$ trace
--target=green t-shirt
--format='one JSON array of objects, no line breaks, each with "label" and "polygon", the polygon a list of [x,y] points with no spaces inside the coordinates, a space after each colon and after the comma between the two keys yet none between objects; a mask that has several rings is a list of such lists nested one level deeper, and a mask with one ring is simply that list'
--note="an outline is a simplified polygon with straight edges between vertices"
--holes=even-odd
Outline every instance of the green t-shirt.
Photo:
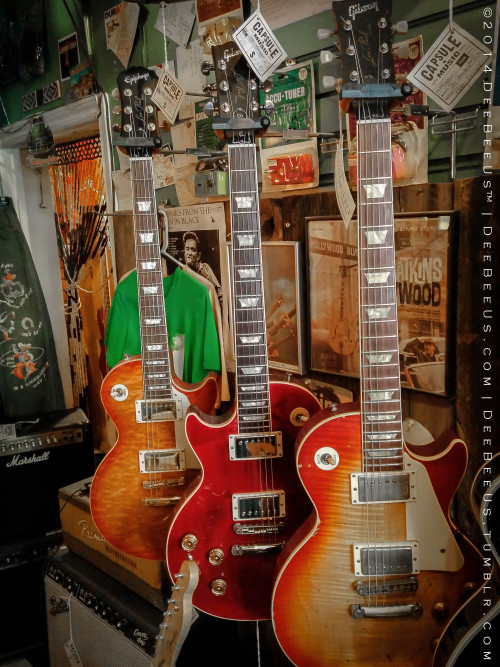
[{"label": "green t-shirt", "polygon": [[[165,301],[165,308],[170,347],[174,355],[179,346],[184,346],[184,354],[182,380],[188,383],[194,383],[200,381],[211,371],[221,372],[220,348],[213,314],[207,289],[184,271],[176,269],[174,273],[163,278]],[[135,269],[118,285],[112,300],[106,330],[105,342],[107,347],[107,360],[110,368],[119,362],[125,354],[136,355],[141,353],[137,282],[137,275]]]}]

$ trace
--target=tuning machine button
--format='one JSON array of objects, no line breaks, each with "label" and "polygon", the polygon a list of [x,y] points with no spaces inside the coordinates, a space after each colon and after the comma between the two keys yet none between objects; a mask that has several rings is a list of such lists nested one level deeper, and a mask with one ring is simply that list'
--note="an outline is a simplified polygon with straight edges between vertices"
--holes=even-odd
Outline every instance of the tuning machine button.
[{"label": "tuning machine button", "polygon": [[323,40],[328,39],[334,35],[335,33],[336,32],[328,28],[320,28],[318,29],[317,30],[317,37],[319,40]]},{"label": "tuning machine button", "polygon": [[271,91],[273,87],[273,83],[270,79],[266,79],[263,83],[259,84],[259,88],[265,92],[266,94],[270,92],[272,92]]},{"label": "tuning machine button", "polygon": [[120,100],[120,95],[119,90],[118,88],[114,88],[111,93],[111,97],[115,100],[117,101]]},{"label": "tuning machine button", "polygon": [[213,63],[209,61],[203,61],[200,67],[201,71],[203,75],[207,76],[211,73],[210,72],[215,70]]},{"label": "tuning machine button", "polygon": [[226,593],[227,589],[227,584],[225,580],[221,579],[216,579],[211,582],[211,591],[214,595],[218,597],[222,596]]},{"label": "tuning machine button", "polygon": [[211,102],[208,102],[204,105],[203,110],[208,117],[210,117],[218,115],[218,107],[215,106],[213,102],[209,101]]},{"label": "tuning machine button", "polygon": [[187,534],[183,536],[181,541],[181,545],[184,550],[190,552],[194,550],[198,544],[198,540],[196,536],[192,534]]},{"label": "tuning machine button", "polygon": [[269,113],[274,110],[275,107],[274,103],[270,100],[265,100],[265,101],[264,105],[261,105],[260,108],[263,112]]},{"label": "tuning machine button", "polygon": [[218,95],[217,94],[217,86],[214,82],[209,84],[205,84],[202,88],[202,92],[207,95],[214,96]]}]

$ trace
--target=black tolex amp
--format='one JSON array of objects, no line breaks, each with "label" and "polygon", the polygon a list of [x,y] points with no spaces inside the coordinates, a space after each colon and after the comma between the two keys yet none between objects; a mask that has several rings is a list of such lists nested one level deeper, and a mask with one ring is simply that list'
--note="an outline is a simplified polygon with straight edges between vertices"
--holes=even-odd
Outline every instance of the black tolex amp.
[{"label": "black tolex amp", "polygon": [[0,425],[0,505],[2,509],[0,524],[0,540],[4,544],[47,534],[60,528],[58,493],[59,488],[92,475],[94,471],[94,456],[88,418],[80,408],[53,413],[48,413],[39,418],[25,419],[15,424]]},{"label": "black tolex amp", "polygon": [[82,664],[86,667],[150,667],[154,650],[155,641],[163,615],[161,611],[83,559],[62,547],[60,551],[49,559],[45,577],[45,588],[50,664],[54,667],[70,664]]}]

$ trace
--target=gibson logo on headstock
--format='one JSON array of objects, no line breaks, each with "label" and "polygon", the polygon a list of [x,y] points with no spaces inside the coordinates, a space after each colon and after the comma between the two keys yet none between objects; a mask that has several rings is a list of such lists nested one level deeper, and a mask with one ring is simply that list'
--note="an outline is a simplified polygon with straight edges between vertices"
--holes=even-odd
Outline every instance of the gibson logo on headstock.
[{"label": "gibson logo on headstock", "polygon": [[241,55],[241,51],[237,49],[226,49],[223,56],[225,61],[229,62],[230,59],[238,56]]},{"label": "gibson logo on headstock", "polygon": [[128,75],[124,78],[124,82],[129,84],[133,84],[142,79],[149,79],[151,74],[147,73],[141,73],[143,74]]},{"label": "gibson logo on headstock", "polygon": [[372,9],[379,11],[378,2],[371,2],[373,3],[368,3],[364,5],[357,4],[349,7],[349,16],[354,20],[358,14],[361,14]]}]

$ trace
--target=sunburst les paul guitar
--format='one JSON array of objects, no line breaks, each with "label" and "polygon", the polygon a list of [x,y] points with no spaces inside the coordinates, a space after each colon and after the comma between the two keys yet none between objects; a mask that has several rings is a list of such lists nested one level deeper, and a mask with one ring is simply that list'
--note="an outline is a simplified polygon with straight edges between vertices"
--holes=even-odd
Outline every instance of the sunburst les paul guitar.
[{"label": "sunburst les paul guitar", "polygon": [[229,417],[211,420],[192,407],[186,416],[186,432],[190,443],[201,462],[203,477],[178,509],[169,531],[167,545],[167,564],[172,577],[189,552],[200,568],[199,584],[193,594],[193,604],[201,610],[218,617],[240,620],[270,619],[270,603],[277,557],[286,541],[305,518],[309,510],[307,498],[295,474],[294,445],[297,432],[307,418],[320,409],[317,399],[304,388],[289,383],[269,381],[263,287],[255,135],[263,126],[260,119],[259,88],[234,42],[213,48],[220,114],[212,125],[229,136],[228,146],[232,242],[232,283],[234,298],[236,377],[236,405]]},{"label": "sunburst les paul guitar", "polygon": [[482,559],[467,540],[458,534],[449,517],[449,505],[468,463],[465,442],[445,433],[438,441],[412,451],[403,443],[396,296],[391,162],[391,131],[388,107],[391,99],[403,97],[406,90],[390,82],[395,80],[391,56],[390,3],[384,0],[362,6],[352,0],[334,2],[344,69],[343,98],[352,100],[357,111],[358,163],[358,217],[360,324],[361,413],[355,404],[317,414],[306,424],[297,442],[297,471],[314,505],[314,513],[286,546],[273,593],[272,616],[277,639],[290,660],[300,667],[368,666],[431,667],[435,650],[449,621],[482,578]]},{"label": "sunburst les paul guitar", "polygon": [[186,384],[177,379],[171,367],[165,307],[152,160],[153,150],[160,145],[153,104],[151,100],[157,77],[147,68],[135,67],[119,74],[118,81],[122,105],[122,125],[121,138],[115,142],[126,149],[130,155],[141,346],[141,357],[132,357],[117,364],[104,379],[101,390],[101,397],[104,407],[118,430],[118,440],[96,470],[91,489],[91,512],[99,531],[113,546],[136,557],[163,560],[168,525],[183,491],[199,473],[199,465],[184,436],[183,421],[187,407],[193,402],[209,414],[213,409],[217,394],[216,377],[213,372],[198,384]]}]

